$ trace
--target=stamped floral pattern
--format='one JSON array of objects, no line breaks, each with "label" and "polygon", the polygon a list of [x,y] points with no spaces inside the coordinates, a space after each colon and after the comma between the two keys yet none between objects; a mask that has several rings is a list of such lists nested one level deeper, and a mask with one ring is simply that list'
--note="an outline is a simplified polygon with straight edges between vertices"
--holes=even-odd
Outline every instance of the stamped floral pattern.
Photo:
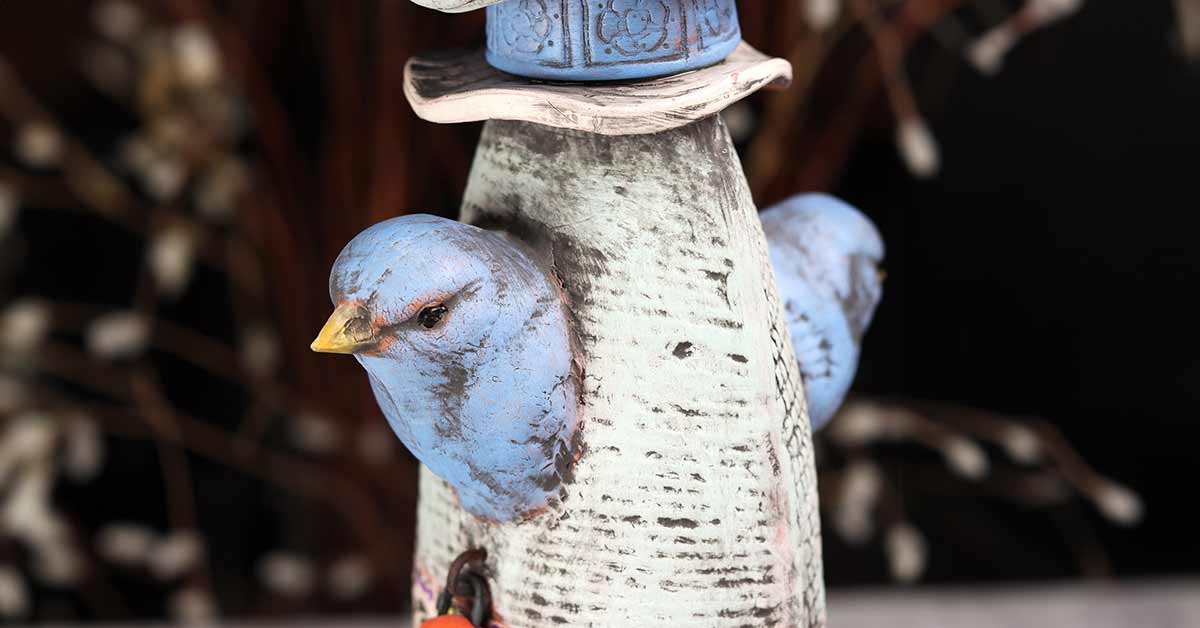
[{"label": "stamped floral pattern", "polygon": [[514,74],[549,80],[617,80],[664,75],[702,67],[718,62],[730,53],[741,39],[735,0],[507,0],[488,6],[488,59],[494,66]]},{"label": "stamped floral pattern", "polygon": [[633,55],[655,50],[664,44],[670,32],[668,26],[671,15],[670,6],[663,0],[608,0],[607,5],[598,15],[596,30],[599,39],[624,55]]},{"label": "stamped floral pattern", "polygon": [[517,0],[497,5],[498,15],[504,25],[499,31],[505,43],[510,49],[524,53],[535,54],[541,52],[546,45],[550,43],[553,22],[545,0]]},{"label": "stamped floral pattern", "polygon": [[697,5],[699,24],[704,31],[704,35],[710,37],[719,37],[729,32],[734,19],[735,8],[732,0],[698,0]]}]

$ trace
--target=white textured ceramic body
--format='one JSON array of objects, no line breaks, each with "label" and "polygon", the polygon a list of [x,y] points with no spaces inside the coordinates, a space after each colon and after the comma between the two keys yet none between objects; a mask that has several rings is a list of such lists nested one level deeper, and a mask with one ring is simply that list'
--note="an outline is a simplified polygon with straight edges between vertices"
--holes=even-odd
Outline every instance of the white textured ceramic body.
[{"label": "white textured ceramic body", "polygon": [[517,627],[566,625],[610,628],[643,625],[731,628],[744,625],[825,626],[816,477],[800,378],[769,263],[762,228],[729,135],[717,116],[657,135],[609,137],[518,122],[489,122],[485,128],[465,196],[462,220],[488,227],[506,229],[549,257],[568,295],[584,363],[581,431],[584,447],[558,505],[523,523],[493,524],[464,513],[448,484],[422,471],[414,593],[418,621],[431,611],[432,597],[452,558],[469,547],[488,548],[499,624]]}]

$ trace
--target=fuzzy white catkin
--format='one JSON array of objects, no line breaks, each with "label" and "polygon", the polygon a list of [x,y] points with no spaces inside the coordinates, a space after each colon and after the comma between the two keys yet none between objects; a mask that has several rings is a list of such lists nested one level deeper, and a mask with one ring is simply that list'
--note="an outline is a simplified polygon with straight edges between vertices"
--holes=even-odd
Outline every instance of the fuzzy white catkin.
[{"label": "fuzzy white catkin", "polygon": [[258,571],[259,577],[265,587],[276,594],[286,597],[297,598],[305,596],[311,592],[315,583],[315,570],[311,561],[306,558],[292,553],[277,552],[269,555],[260,561]]},{"label": "fuzzy white catkin", "polygon": [[365,463],[376,467],[385,465],[393,459],[395,451],[395,435],[377,419],[367,421],[359,431],[356,438],[358,455]]},{"label": "fuzzy white catkin", "polygon": [[37,527],[46,517],[50,459],[56,437],[51,418],[40,413],[28,412],[9,419],[0,436],[0,487],[5,487],[8,491],[0,503],[3,526],[13,535],[27,535],[37,531]]},{"label": "fuzzy white catkin", "polygon": [[1126,526],[1134,526],[1141,522],[1144,515],[1144,506],[1140,497],[1129,488],[1110,482],[1100,488],[1094,496],[1097,506],[1106,518],[1119,525]]},{"label": "fuzzy white catkin", "polygon": [[271,375],[277,368],[280,358],[278,341],[273,331],[265,325],[259,324],[249,328],[242,334],[241,341],[240,354],[243,368],[252,375],[256,377],[265,377]]},{"label": "fuzzy white catkin", "polygon": [[883,479],[882,472],[876,464],[867,460],[856,460],[848,465],[842,475],[836,504],[832,516],[833,526],[838,535],[851,545],[861,545],[869,541],[874,532],[875,527],[873,516],[874,507],[882,491]]},{"label": "fuzzy white catkin", "polygon": [[63,516],[50,510],[50,500],[48,492],[36,527],[32,528],[22,535],[23,540],[38,551],[48,551],[54,549],[64,549],[82,560],[74,543],[73,531],[71,527]]},{"label": "fuzzy white catkin", "polygon": [[921,578],[926,568],[928,555],[927,542],[919,530],[907,523],[901,523],[893,526],[887,532],[885,542],[885,552],[889,561],[890,572],[894,580],[903,583],[911,583]]},{"label": "fuzzy white catkin", "polygon": [[906,165],[911,173],[918,178],[930,178],[936,175],[940,170],[941,161],[940,150],[936,140],[923,119],[914,116],[901,120],[897,126],[896,139],[898,149]]},{"label": "fuzzy white catkin", "polygon": [[9,184],[0,179],[0,240],[15,226],[19,214],[20,204],[16,190]]},{"label": "fuzzy white catkin", "polygon": [[347,601],[361,597],[371,586],[374,576],[372,566],[369,560],[363,555],[355,554],[340,558],[331,565],[327,577],[327,587],[332,597],[339,600]]},{"label": "fuzzy white catkin", "polygon": [[204,550],[204,545],[200,536],[192,531],[183,530],[174,532],[168,535],[152,547],[149,554],[148,561],[151,573],[157,578],[164,581],[175,579],[191,570],[201,558]]},{"label": "fuzzy white catkin", "polygon": [[65,538],[57,542],[47,543],[36,547],[33,565],[34,575],[41,581],[49,585],[57,587],[68,587],[77,583],[83,575],[85,567],[83,558],[79,553]]},{"label": "fuzzy white catkin", "polygon": [[177,591],[170,596],[168,603],[169,615],[177,622],[187,626],[215,625],[219,614],[216,601],[211,593],[203,589],[195,587],[186,587]]},{"label": "fuzzy white catkin", "polygon": [[1200,0],[1174,0],[1176,19],[1176,26],[1180,45],[1185,56],[1192,61],[1200,60]]},{"label": "fuzzy white catkin", "polygon": [[91,417],[80,415],[71,418],[67,421],[63,432],[64,440],[64,448],[62,454],[63,469],[67,476],[78,482],[91,480],[98,474],[103,463],[105,450],[105,444],[98,425]]},{"label": "fuzzy white catkin", "polygon": [[30,607],[30,598],[27,584],[20,571],[10,565],[0,565],[0,618],[9,619],[17,619],[26,616]]},{"label": "fuzzy white catkin", "polygon": [[1003,447],[1010,458],[1016,462],[1027,465],[1035,464],[1042,459],[1042,444],[1038,436],[1031,428],[1018,424],[1012,424],[1004,429],[1001,438]]},{"label": "fuzzy white catkin", "polygon": [[28,398],[28,386],[20,380],[12,376],[0,372],[0,413],[10,413],[15,411],[25,404]]},{"label": "fuzzy white catkin", "polygon": [[222,161],[205,172],[196,187],[194,201],[197,212],[205,219],[215,222],[226,222],[235,212],[239,200],[249,188],[249,175],[244,164],[237,159],[229,158]]},{"label": "fuzzy white catkin", "polygon": [[849,465],[844,472],[840,495],[840,500],[843,504],[850,503],[872,506],[876,503],[882,491],[883,479],[882,471],[875,463],[865,460],[857,460]]},{"label": "fuzzy white catkin", "polygon": [[26,412],[10,419],[4,429],[2,448],[5,456],[11,456],[20,462],[35,462],[45,459],[51,454],[57,436],[53,419],[43,412]]},{"label": "fuzzy white catkin", "polygon": [[27,353],[39,346],[48,334],[51,323],[51,316],[49,306],[39,299],[25,298],[12,303],[0,313],[0,349],[16,353]]},{"label": "fuzzy white catkin", "polygon": [[95,4],[92,13],[92,19],[94,27],[100,34],[114,41],[126,43],[132,40],[140,32],[144,22],[140,9],[134,4],[127,0],[105,0]]},{"label": "fuzzy white catkin", "polygon": [[954,473],[971,480],[979,480],[986,476],[991,466],[984,450],[977,443],[962,437],[951,437],[942,447],[942,454],[948,466]]},{"label": "fuzzy white catkin", "polygon": [[984,34],[969,45],[966,52],[967,60],[981,73],[987,75],[995,75],[1002,69],[1004,60],[1017,41],[1017,35],[1009,25],[1002,24]]},{"label": "fuzzy white catkin", "polygon": [[142,135],[134,134],[122,139],[118,153],[118,160],[123,167],[131,172],[143,174],[146,170],[158,157],[158,152],[152,142]]},{"label": "fuzzy white catkin", "polygon": [[1083,7],[1083,0],[1027,0],[1027,6],[1034,16],[1035,20],[1042,24],[1061,19],[1078,12]]},{"label": "fuzzy white catkin", "polygon": [[836,420],[832,422],[828,429],[829,434],[836,442],[849,447],[865,445],[880,439],[886,434],[886,425],[882,417],[884,410],[876,404],[868,402],[856,401],[851,401],[844,406]]},{"label": "fuzzy white catkin", "polygon": [[328,417],[317,412],[307,411],[300,414],[290,420],[290,433],[293,444],[300,450],[307,453],[319,455],[327,455],[332,453],[340,447],[342,440],[342,434],[337,424]]},{"label": "fuzzy white catkin", "polygon": [[182,190],[187,180],[187,170],[183,163],[176,158],[167,156],[161,156],[145,164],[144,168],[140,171],[142,183],[147,193],[157,201],[167,201],[175,199]]},{"label": "fuzzy white catkin", "polygon": [[87,328],[85,334],[85,344],[89,353],[97,358],[112,360],[133,357],[142,353],[147,349],[150,339],[150,327],[143,315],[130,311],[108,313],[96,319]]},{"label": "fuzzy white catkin", "polygon": [[37,168],[50,168],[59,165],[64,157],[66,145],[63,137],[59,129],[50,123],[41,121],[27,123],[19,128],[15,140],[14,152],[17,158],[25,164]]},{"label": "fuzzy white catkin", "polygon": [[157,540],[157,534],[148,527],[133,523],[114,523],[104,526],[98,533],[96,539],[96,548],[99,555],[106,560],[119,566],[132,567],[146,563]]},{"label": "fuzzy white catkin", "polygon": [[835,532],[847,543],[853,546],[864,546],[875,533],[875,524],[870,510],[860,504],[839,507],[833,512],[832,521]]},{"label": "fuzzy white catkin", "polygon": [[804,4],[804,18],[809,27],[817,31],[822,31],[829,28],[835,24],[842,11],[842,0],[801,0]]},{"label": "fuzzy white catkin", "polygon": [[216,43],[209,32],[200,25],[193,24],[182,27],[175,31],[172,40],[176,70],[182,83],[192,87],[202,87],[213,84],[220,76],[221,68],[219,51]]},{"label": "fuzzy white catkin", "polygon": [[178,297],[186,288],[192,276],[194,266],[195,242],[191,229],[182,224],[175,224],[156,233],[150,241],[147,251],[147,263],[158,288],[163,295],[171,298]]}]

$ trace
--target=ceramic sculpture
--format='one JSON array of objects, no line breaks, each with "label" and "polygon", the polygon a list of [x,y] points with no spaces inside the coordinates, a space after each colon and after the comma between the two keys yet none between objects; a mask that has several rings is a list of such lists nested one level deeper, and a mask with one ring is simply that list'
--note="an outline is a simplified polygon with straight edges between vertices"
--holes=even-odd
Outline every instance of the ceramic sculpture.
[{"label": "ceramic sculpture", "polygon": [[[459,217],[474,227],[466,244],[445,255],[392,230],[415,219],[435,239],[457,238],[434,219],[412,218],[381,226],[347,250],[417,252],[421,289],[402,288],[403,298],[371,293],[389,280],[386,258],[340,260],[331,291],[342,315],[321,336],[382,354],[381,336],[414,332],[459,333],[452,318],[466,286],[493,273],[525,273],[534,303],[508,334],[537,323],[532,312],[562,313],[567,331],[549,324],[539,369],[573,383],[573,409],[565,396],[544,405],[546,421],[530,420],[502,398],[517,385],[527,393],[561,390],[532,374],[497,367],[526,362],[511,352],[478,359],[494,339],[463,335],[460,350],[449,352],[426,338],[390,340],[424,379],[425,401],[414,390],[395,396],[386,382],[372,382],[385,413],[392,402],[399,422],[423,421],[451,398],[469,405],[479,387],[498,379],[498,388],[478,397],[497,401],[489,416],[521,429],[482,435],[527,445],[529,454],[489,457],[494,474],[470,470],[472,455],[492,455],[486,440],[470,443],[408,433],[425,465],[421,473],[413,603],[418,623],[456,605],[455,576],[469,550],[487,553],[475,559],[474,578],[487,581],[490,625],[519,627],[656,625],[725,628],[750,625],[824,627],[825,615],[816,478],[804,393],[761,222],[727,130],[716,112],[759,88],[787,85],[791,66],[735,41],[724,59],[686,52],[682,74],[658,75],[675,69],[638,62],[575,79],[657,76],[639,81],[553,84],[505,72],[497,54],[534,53],[533,43],[515,39],[482,52],[429,54],[409,61],[404,89],[418,115],[437,122],[486,120]],[[620,13],[629,32],[672,18],[680,30],[700,27],[706,6],[728,8],[726,27],[737,28],[734,3],[699,0],[592,0],[585,18],[581,0],[421,0],[421,4],[449,12],[489,7],[489,19],[510,11],[546,11],[580,37],[617,38],[608,11]],[[548,470],[535,490],[519,487],[517,468]],[[657,39],[631,39],[626,45],[639,55],[659,53]],[[363,361],[375,380],[403,362],[373,367]],[[593,72],[586,59],[572,58],[571,72]],[[495,300],[496,317],[509,317],[510,305]],[[538,499],[494,499],[514,491]]]}]

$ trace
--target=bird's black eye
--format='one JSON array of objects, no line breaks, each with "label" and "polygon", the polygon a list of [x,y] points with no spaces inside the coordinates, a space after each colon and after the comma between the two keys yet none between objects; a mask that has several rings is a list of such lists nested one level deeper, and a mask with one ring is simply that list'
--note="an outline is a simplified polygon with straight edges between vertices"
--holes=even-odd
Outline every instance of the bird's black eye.
[{"label": "bird's black eye", "polygon": [[448,308],[442,304],[436,304],[425,307],[418,314],[418,322],[427,329],[431,329],[437,325],[448,312]]}]

